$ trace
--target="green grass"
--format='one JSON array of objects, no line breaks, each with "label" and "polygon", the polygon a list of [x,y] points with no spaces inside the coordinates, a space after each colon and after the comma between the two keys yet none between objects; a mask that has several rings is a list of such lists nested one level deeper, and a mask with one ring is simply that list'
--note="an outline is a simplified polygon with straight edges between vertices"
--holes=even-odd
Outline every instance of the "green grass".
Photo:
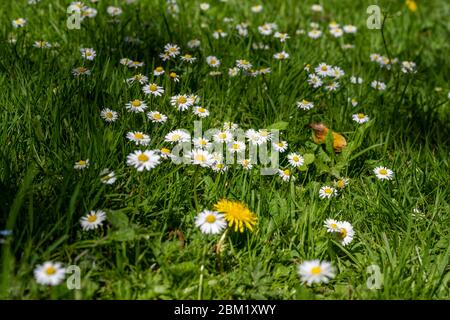
[{"label": "green grass", "polygon": [[[366,9],[373,1],[323,1],[325,13],[315,18],[309,9],[314,1],[304,3],[294,0],[261,1],[265,11],[253,15],[247,2],[230,0],[226,3],[211,0],[211,10],[201,14],[198,1],[179,1],[181,11],[177,19],[166,13],[165,1],[143,0],[130,6],[121,1],[99,1],[97,18],[84,20],[81,30],[67,30],[65,9],[70,2],[44,0],[32,7],[24,1],[3,1],[0,5],[0,89],[0,229],[14,230],[1,246],[0,279],[0,298],[10,299],[448,299],[450,292],[450,231],[449,104],[448,17],[450,6],[446,1],[420,1],[417,13],[409,12],[402,1],[377,1],[387,17],[384,25],[385,47],[381,31],[366,29]],[[129,130],[141,130],[151,135],[150,149],[165,147],[164,134],[178,127],[193,130],[195,117],[191,112],[179,113],[169,103],[170,96],[180,93],[198,94],[212,115],[203,120],[203,128],[220,127],[224,121],[232,121],[244,128],[266,128],[281,121],[289,123],[280,136],[289,143],[289,151],[315,154],[315,160],[305,171],[295,171],[296,181],[284,182],[277,176],[261,176],[258,167],[248,172],[234,166],[222,175],[207,169],[164,162],[150,172],[139,173],[126,165],[126,156],[137,148],[124,137]],[[255,232],[230,233],[221,256],[222,273],[213,249],[221,236],[205,236],[193,223],[198,211],[210,208],[222,197],[244,201],[259,217]],[[128,87],[123,81],[135,73],[118,63],[124,56],[146,62],[138,71],[148,76],[159,64],[182,75],[178,85],[163,77],[157,81],[167,90],[162,98],[151,100],[149,110],[158,110],[170,116],[167,124],[152,125],[143,114],[127,113],[124,106],[131,99],[144,97],[138,84]],[[32,270],[47,259],[81,267],[81,290],[68,290],[64,284],[53,288],[36,284]],[[309,87],[304,64],[315,66],[321,62],[339,66],[347,73],[336,94]],[[354,150],[335,155],[326,147],[313,144],[308,123],[321,120],[345,135]],[[308,287],[300,282],[296,265],[310,259],[330,260],[338,273],[330,283]],[[333,240],[322,225],[327,217],[351,222],[356,232],[354,241],[345,248]],[[375,52],[417,62],[418,73],[405,75],[397,67],[387,72],[368,59]],[[199,59],[190,68],[174,59],[163,63],[158,56],[167,42],[176,43]],[[264,77],[227,76],[236,59],[249,59],[254,65],[271,67],[272,73]],[[108,223],[93,232],[82,231],[79,221],[89,210],[102,209],[108,212]],[[336,199],[320,200],[319,187],[333,182],[337,176],[350,177],[350,183]],[[291,37],[284,46],[273,37],[263,38],[256,28],[265,22],[274,22]],[[327,32],[329,21],[358,26],[356,35],[335,39]],[[366,268],[378,264],[385,280],[380,290],[368,290]],[[324,34],[318,41],[296,33],[297,29],[309,30],[311,21],[318,21]],[[389,167],[396,173],[392,181],[378,181],[371,171],[380,164]],[[221,61],[222,76],[212,77],[204,59],[215,54]],[[99,116],[102,107],[110,107],[121,114],[117,122],[107,125]],[[98,174],[106,167],[115,171],[119,179],[111,186],[102,185]],[[118,24],[110,23],[105,7],[120,4],[124,11]],[[83,64],[93,71],[90,77],[74,79],[70,70]],[[93,47],[98,53],[93,63],[81,60],[80,47]],[[248,20],[249,38],[238,38],[234,25]],[[350,115],[362,111],[372,118],[368,124],[356,125]],[[304,98],[314,101],[315,108],[307,112],[297,109],[295,102]],[[42,39],[60,46],[44,51],[32,47],[33,41]],[[10,21],[21,16],[29,20],[26,28],[13,30]],[[372,80],[383,80],[388,87],[382,94],[369,87]],[[89,168],[79,171],[72,169],[75,161],[88,158],[92,162]],[[211,33],[219,27],[229,32],[229,37],[216,41]],[[271,57],[284,48],[291,58],[280,63]],[[189,50],[185,44],[193,38],[201,39],[201,49]],[[250,44],[264,40],[271,48],[255,52]],[[361,86],[351,85],[348,80],[353,73],[365,79]],[[138,46],[124,43],[125,36],[137,37],[143,41]],[[18,37],[15,46],[5,41],[12,32]],[[354,43],[355,49],[342,50],[342,43]],[[359,105],[352,108],[347,99],[358,98]],[[234,17],[234,23],[223,23],[223,17]],[[287,167],[287,160],[282,155],[281,167]],[[413,215],[413,208],[420,208],[420,214]]]}]

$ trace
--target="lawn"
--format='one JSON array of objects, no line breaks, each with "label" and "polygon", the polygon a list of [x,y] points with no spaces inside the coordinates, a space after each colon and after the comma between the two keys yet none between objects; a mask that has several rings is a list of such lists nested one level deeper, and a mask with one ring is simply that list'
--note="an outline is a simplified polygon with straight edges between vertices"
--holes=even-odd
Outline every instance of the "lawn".
[{"label": "lawn", "polygon": [[[85,0],[83,5],[60,0],[0,2],[0,299],[448,299],[450,295],[450,190],[449,145],[450,122],[449,1],[440,0],[414,1],[182,0]],[[368,10],[370,5],[377,5],[381,14]]]}]

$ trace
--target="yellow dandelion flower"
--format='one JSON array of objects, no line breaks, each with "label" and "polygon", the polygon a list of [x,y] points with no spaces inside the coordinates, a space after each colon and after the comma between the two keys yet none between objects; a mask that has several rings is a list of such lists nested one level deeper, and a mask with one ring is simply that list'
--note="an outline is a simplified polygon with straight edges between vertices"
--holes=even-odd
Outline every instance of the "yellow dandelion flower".
[{"label": "yellow dandelion flower", "polygon": [[406,4],[409,10],[413,12],[416,12],[417,10],[417,5],[415,1],[413,0],[406,0]]},{"label": "yellow dandelion flower", "polygon": [[228,223],[229,228],[234,226],[234,230],[237,231],[244,232],[244,229],[247,228],[251,231],[253,231],[253,227],[256,223],[257,219],[256,215],[244,204],[240,202],[236,201],[231,201],[226,199],[222,199],[216,204],[215,204],[214,208],[216,211],[224,213],[224,216]]}]

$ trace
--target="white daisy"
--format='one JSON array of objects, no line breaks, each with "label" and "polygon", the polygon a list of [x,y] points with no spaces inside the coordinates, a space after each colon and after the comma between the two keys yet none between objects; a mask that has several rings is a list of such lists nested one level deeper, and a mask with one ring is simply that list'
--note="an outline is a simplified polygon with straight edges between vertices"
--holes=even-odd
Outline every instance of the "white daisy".
[{"label": "white daisy", "polygon": [[168,142],[175,143],[182,142],[188,142],[190,139],[190,134],[183,130],[174,130],[165,135],[165,141]]},{"label": "white daisy", "polygon": [[184,111],[188,109],[189,107],[193,105],[192,99],[188,98],[190,97],[186,95],[174,95],[176,96],[172,96],[170,101],[171,105],[177,108],[178,108],[179,111]]},{"label": "white daisy", "polygon": [[392,179],[394,174],[392,170],[382,166],[378,166],[380,167],[376,167],[373,171],[378,179],[383,180],[390,180]]},{"label": "white daisy", "polygon": [[344,32],[347,33],[353,34],[357,32],[357,27],[352,25],[345,25],[343,28]]},{"label": "white daisy", "polygon": [[19,18],[12,21],[12,26],[15,28],[20,28],[24,27],[27,23],[27,20],[23,18]]},{"label": "white daisy", "polygon": [[197,106],[193,108],[193,113],[201,118],[204,118],[209,116],[209,111],[203,107]]},{"label": "white daisy", "polygon": [[201,45],[201,44],[200,40],[196,39],[191,39],[193,40],[188,41],[187,46],[192,49],[197,48]]},{"label": "white daisy", "polygon": [[175,57],[180,54],[180,47],[175,44],[170,44],[170,43],[165,45],[164,50],[170,57]]},{"label": "white daisy", "polygon": [[143,151],[137,150],[127,156],[127,165],[135,167],[139,171],[147,170],[148,171],[156,167],[160,162],[160,157],[158,153],[152,150],[147,150]]},{"label": "white daisy", "polygon": [[224,131],[225,130],[233,131],[239,128],[239,125],[235,123],[231,122],[224,122],[223,127]]},{"label": "white daisy", "polygon": [[159,76],[165,73],[165,71],[163,67],[159,66],[160,67],[156,67],[153,72],[154,77],[155,76]]},{"label": "white daisy", "polygon": [[361,77],[351,76],[350,78],[350,82],[353,84],[361,84],[363,83],[363,79]]},{"label": "white daisy", "polygon": [[338,222],[338,230],[336,234],[342,245],[345,246],[352,242],[353,240],[354,235],[354,231],[352,226],[349,222],[345,221],[341,222]]},{"label": "white daisy", "polygon": [[277,53],[273,55],[273,57],[278,60],[285,60],[289,58],[289,54],[284,51]]},{"label": "white daisy", "polygon": [[240,141],[235,141],[233,142],[228,144],[228,148],[229,152],[234,153],[238,153],[245,152],[246,146],[244,142]]},{"label": "white daisy", "polygon": [[126,136],[128,140],[135,142],[136,145],[141,145],[145,146],[149,144],[150,143],[150,139],[149,135],[145,134],[141,132],[136,131],[134,132],[128,132]]},{"label": "white daisy", "polygon": [[304,99],[302,101],[298,101],[296,104],[298,108],[305,110],[309,110],[313,108],[314,107],[314,103]]},{"label": "white daisy", "polygon": [[334,28],[333,28],[329,30],[330,34],[334,36],[336,38],[342,37],[342,36],[344,33],[342,29],[338,27]]},{"label": "white daisy", "polygon": [[212,166],[211,167],[212,170],[216,172],[223,173],[227,171],[228,169],[228,168],[224,163],[220,162],[214,162]]},{"label": "white daisy", "polygon": [[170,149],[164,147],[159,150],[159,155],[160,153],[161,158],[166,159],[172,158],[173,156]]},{"label": "white daisy", "polygon": [[193,165],[199,165],[202,167],[209,167],[214,163],[214,159],[212,155],[207,151],[202,149],[195,149],[188,154],[188,156],[191,160]]},{"label": "white daisy", "polygon": [[281,141],[276,143],[274,141],[272,144],[273,149],[278,152],[284,152],[286,151],[288,147],[288,143],[285,141]]},{"label": "white daisy", "polygon": [[328,186],[324,186],[320,188],[319,193],[320,198],[324,199],[326,198],[330,198],[336,196],[337,196],[337,192],[335,188]]},{"label": "white daisy", "polygon": [[213,136],[213,140],[216,142],[222,143],[226,143],[231,142],[233,138],[233,134],[230,131],[226,130],[222,130],[224,131],[219,131],[215,134]]},{"label": "white daisy", "polygon": [[92,48],[80,48],[81,56],[85,59],[92,61],[96,57],[96,53],[94,49]]},{"label": "white daisy", "polygon": [[313,39],[315,40],[321,37],[322,33],[323,32],[317,29],[312,29],[312,30],[308,32],[308,36]]},{"label": "white daisy", "polygon": [[322,80],[315,74],[309,74],[307,82],[315,88],[322,86]]},{"label": "white daisy", "polygon": [[324,225],[327,229],[327,232],[338,232],[339,228],[339,221],[332,219],[327,219],[326,221],[325,219]]},{"label": "white daisy", "polygon": [[313,4],[311,7],[311,11],[316,12],[316,13],[323,12],[323,7],[321,5],[317,4]]},{"label": "white daisy", "polygon": [[369,117],[363,113],[356,113],[358,114],[353,114],[352,117],[353,121],[358,122],[356,123],[362,124],[369,121]]},{"label": "white daisy", "polygon": [[228,70],[228,74],[230,77],[234,77],[238,75],[240,71],[240,69],[236,67],[232,67],[234,68],[229,68]]},{"label": "white daisy", "polygon": [[82,218],[80,223],[84,231],[91,230],[92,230],[96,229],[103,224],[103,223],[106,219],[106,214],[105,212],[101,210],[96,210],[98,211],[90,211],[87,215]]},{"label": "white daisy", "polygon": [[208,56],[206,59],[207,64],[211,67],[212,67],[216,68],[220,66],[220,61],[217,57],[213,56]]},{"label": "white daisy", "polygon": [[263,6],[261,5],[256,5],[251,7],[251,11],[254,13],[258,13],[262,12],[263,8]]},{"label": "white daisy", "polygon": [[207,139],[200,137],[196,138],[195,138],[192,140],[195,148],[199,148],[206,149],[210,148],[212,145],[212,143]]},{"label": "white daisy", "polygon": [[137,82],[141,84],[146,84],[148,81],[148,77],[139,73],[139,74],[134,75],[133,77],[129,78],[126,80],[127,84],[134,84],[132,83]]},{"label": "white daisy", "polygon": [[242,167],[245,170],[249,170],[253,168],[253,163],[252,165],[251,159],[243,159],[239,161],[239,163]]},{"label": "white daisy", "polygon": [[121,15],[123,11],[122,10],[120,7],[108,6],[107,9],[107,13],[111,16],[116,17]]},{"label": "white daisy", "polygon": [[265,129],[260,129],[259,131],[258,129],[259,136],[259,140],[260,138],[261,143],[267,142],[272,140],[272,134],[269,130]]},{"label": "white daisy", "polygon": [[298,272],[301,278],[301,281],[306,283],[309,286],[314,283],[328,283],[329,280],[335,277],[334,269],[329,262],[316,260],[310,261],[305,261],[298,266]]},{"label": "white daisy", "polygon": [[224,215],[214,211],[204,210],[197,215],[195,219],[195,225],[200,228],[201,231],[206,234],[217,234],[222,232],[226,228],[227,224],[224,218]]},{"label": "white daisy", "polygon": [[181,60],[185,62],[191,63],[191,64],[196,61],[197,58],[192,56],[191,54],[186,54],[188,53],[185,54],[179,58],[181,59]]},{"label": "white daisy", "polygon": [[106,168],[107,169],[102,170],[100,174],[100,181],[104,184],[105,184],[109,185],[114,184],[117,179],[114,171],[110,171],[110,170]]},{"label": "white daisy", "polygon": [[378,81],[375,80],[371,82],[371,84],[372,88],[373,88],[379,91],[382,91],[386,89],[386,87],[385,83]]},{"label": "white daisy", "polygon": [[110,123],[116,121],[118,118],[118,113],[115,111],[108,108],[104,108],[106,109],[101,110],[100,114],[101,118],[103,118],[106,122]]},{"label": "white daisy", "polygon": [[288,158],[288,163],[294,167],[299,167],[303,165],[304,163],[304,158],[298,154],[296,153],[290,153],[287,158]]},{"label": "white daisy", "polygon": [[157,123],[163,123],[167,121],[167,116],[157,111],[151,111],[147,113],[147,116],[152,122]]},{"label": "white daisy", "polygon": [[228,34],[221,29],[219,29],[213,32],[213,37],[214,39],[218,39],[226,37]]},{"label": "white daisy", "polygon": [[34,275],[36,282],[43,285],[47,285],[54,286],[60,284],[64,280],[66,272],[65,268],[63,268],[61,263],[48,261],[38,266],[34,269]]},{"label": "white daisy", "polygon": [[245,135],[247,139],[251,144],[256,145],[260,145],[264,142],[263,141],[259,132],[253,129],[250,129],[246,131]]},{"label": "white daisy", "polygon": [[274,37],[275,38],[279,39],[281,41],[279,42],[284,42],[288,39],[290,38],[288,34],[286,33],[275,32]]},{"label": "white daisy", "polygon": [[252,68],[252,64],[248,61],[244,59],[240,59],[242,60],[236,60],[236,66],[241,69],[244,70],[248,70]]},{"label": "white daisy", "polygon": [[292,177],[292,173],[290,169],[283,169],[285,170],[280,169],[278,170],[278,174],[282,179],[282,180],[286,182],[292,179],[294,182],[295,178],[293,175]]},{"label": "white daisy", "polygon": [[132,112],[139,113],[144,112],[147,107],[146,103],[143,101],[136,99],[132,101],[131,101],[125,105],[126,109],[130,112]]},{"label": "white daisy", "polygon": [[340,68],[336,66],[332,68],[330,72],[330,75],[336,79],[339,79],[345,75],[345,72]]},{"label": "white daisy", "polygon": [[143,91],[146,95],[161,96],[164,92],[164,91],[163,87],[161,87],[154,83],[149,83],[151,84],[148,84],[143,87]]},{"label": "white daisy", "polygon": [[85,168],[89,167],[90,163],[89,164],[89,159],[85,159],[87,160],[80,160],[75,162],[74,169],[79,170],[85,169]]},{"label": "white daisy", "polygon": [[331,76],[332,68],[331,66],[326,64],[327,63],[320,63],[315,69],[316,74],[322,77]]}]

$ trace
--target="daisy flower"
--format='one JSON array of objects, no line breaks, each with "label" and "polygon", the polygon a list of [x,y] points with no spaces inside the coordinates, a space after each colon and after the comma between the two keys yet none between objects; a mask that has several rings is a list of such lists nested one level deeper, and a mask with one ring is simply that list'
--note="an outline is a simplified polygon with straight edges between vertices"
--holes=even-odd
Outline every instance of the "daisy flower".
[{"label": "daisy flower", "polygon": [[147,107],[147,106],[144,101],[142,101],[137,99],[132,101],[131,101],[125,105],[126,109],[131,112],[139,113],[144,112]]},{"label": "daisy flower", "polygon": [[246,131],[245,135],[248,141],[254,145],[260,145],[264,142],[263,141],[259,132],[253,129],[250,129]]},{"label": "daisy flower", "polygon": [[228,70],[228,74],[230,77],[234,77],[238,75],[240,71],[240,69],[236,67],[232,67],[234,68],[229,68]]},{"label": "daisy flower", "polygon": [[266,23],[258,27],[258,30],[260,34],[267,36],[272,34],[274,30],[275,28],[276,30],[276,25],[272,23]]},{"label": "daisy flower", "polygon": [[361,84],[363,83],[363,79],[361,77],[351,76],[350,78],[350,82],[353,84]]},{"label": "daisy flower", "polygon": [[117,178],[116,179],[115,173],[114,171],[110,171],[110,170],[106,168],[107,169],[102,170],[100,174],[100,181],[104,184],[111,185],[109,184],[114,184]]},{"label": "daisy flower", "polygon": [[285,141],[281,141],[277,143],[272,143],[272,147],[273,147],[275,151],[280,152],[284,152],[286,151],[288,147],[288,143]]},{"label": "daisy flower", "polygon": [[206,234],[217,234],[222,232],[226,228],[227,224],[224,218],[224,215],[219,213],[215,211],[204,210],[197,215],[195,219],[195,225],[200,228],[201,231]]},{"label": "daisy flower", "polygon": [[339,228],[339,221],[332,219],[326,219],[323,226],[327,228],[327,232],[331,233],[332,232],[338,232]]},{"label": "daisy flower", "polygon": [[164,147],[159,150],[159,155],[160,153],[161,158],[166,159],[170,158],[174,155],[171,154],[171,150],[167,148]]},{"label": "daisy flower", "polygon": [[89,167],[89,159],[85,159],[87,160],[80,160],[75,162],[74,169],[79,170],[85,169],[85,168]]},{"label": "daisy flower", "polygon": [[127,165],[135,167],[140,173],[144,170],[148,171],[156,167],[160,162],[160,157],[156,151],[150,150],[141,151],[137,150],[127,156]]},{"label": "daisy flower", "polygon": [[243,70],[248,70],[252,68],[252,64],[248,61],[244,59],[240,60],[236,60],[236,64],[237,68],[239,68]]},{"label": "daisy flower", "polygon": [[180,78],[176,72],[173,71],[169,73],[169,78],[175,82],[179,82],[180,80]]},{"label": "daisy flower", "polygon": [[147,117],[150,118],[148,119],[155,123],[163,123],[167,121],[167,116],[157,111],[151,111],[147,113]]},{"label": "daisy flower", "polygon": [[175,44],[170,44],[170,43],[165,45],[164,50],[170,57],[175,57],[180,54],[180,47]]},{"label": "daisy flower", "polygon": [[233,134],[229,131],[227,130],[223,130],[225,131],[220,131],[213,135],[213,140],[216,142],[222,143],[226,143],[231,142],[233,138]]},{"label": "daisy flower", "polygon": [[296,177],[292,176],[292,172],[288,169],[283,170],[279,169],[278,171],[278,175],[282,178],[282,180],[286,182],[290,180],[290,179],[295,180],[295,178]]},{"label": "daisy flower", "polygon": [[43,285],[47,285],[54,286],[60,284],[64,280],[66,272],[65,268],[63,268],[61,263],[48,261],[38,266],[34,269],[34,275],[36,282]]},{"label": "daisy flower", "polygon": [[256,5],[251,7],[251,11],[254,13],[258,13],[262,12],[263,8],[263,6],[261,5]]},{"label": "daisy flower", "polygon": [[356,123],[362,124],[369,121],[369,117],[363,113],[356,113],[358,114],[353,114],[352,117],[353,121],[358,122]]},{"label": "daisy flower", "polygon": [[41,48],[39,49],[46,48],[51,48],[52,46],[49,42],[41,40],[37,41],[35,41],[33,45],[36,48]]},{"label": "daisy flower", "polygon": [[331,66],[326,64],[327,63],[320,63],[315,69],[316,74],[322,77],[331,76],[331,71],[332,67]]},{"label": "daisy flower", "polygon": [[336,38],[342,37],[342,36],[344,33],[342,29],[338,27],[334,28],[333,28],[329,30],[330,34],[334,36]]},{"label": "daisy flower", "polygon": [[220,162],[214,162],[211,167],[212,170],[219,173],[223,173],[227,171],[228,169],[228,168],[224,163]]},{"label": "daisy flower", "polygon": [[134,132],[128,132],[126,136],[128,140],[135,142],[136,145],[141,145],[145,146],[149,144],[150,143],[150,139],[149,135],[145,134],[141,132],[136,131]]},{"label": "daisy flower", "polygon": [[330,76],[334,77],[335,79],[339,79],[345,75],[345,72],[340,68],[336,66],[334,67],[330,70]]},{"label": "daisy flower", "polygon": [[98,210],[96,211],[90,211],[87,215],[82,218],[80,224],[81,222],[82,229],[86,231],[91,230],[97,229],[100,225],[101,226],[106,219],[106,214],[104,211]]},{"label": "daisy flower", "polygon": [[285,60],[289,58],[289,54],[284,51],[277,53],[273,55],[273,57],[278,60]]},{"label": "daisy flower", "polygon": [[346,246],[347,245],[353,241],[354,233],[353,227],[349,222],[345,221],[341,222],[338,222],[338,230],[336,234],[342,246]]},{"label": "daisy flower", "polygon": [[321,5],[317,4],[313,4],[311,7],[311,11],[316,12],[316,13],[323,12],[323,7]]},{"label": "daisy flower", "polygon": [[403,61],[401,71],[404,73],[415,73],[416,71],[416,64],[414,62],[410,61]]},{"label": "daisy flower", "polygon": [[197,48],[201,45],[201,44],[200,40],[196,39],[191,39],[193,40],[188,41],[187,46],[192,49]]},{"label": "daisy flower", "polygon": [[184,111],[188,109],[189,107],[193,105],[192,99],[189,99],[189,96],[185,95],[174,95],[176,96],[172,96],[170,102],[172,106],[177,108],[180,111]]},{"label": "daisy flower", "polygon": [[120,16],[122,13],[123,12],[121,8],[120,7],[108,6],[107,8],[107,12],[110,16],[115,17]]},{"label": "daisy flower", "polygon": [[24,27],[27,23],[27,20],[23,18],[19,18],[12,21],[12,26],[15,28],[20,28]]},{"label": "daisy flower", "polygon": [[221,29],[219,29],[213,32],[213,38],[218,39],[226,37],[228,34]]},{"label": "daisy flower", "polygon": [[323,32],[317,29],[313,29],[307,33],[310,38],[315,40],[321,37],[322,33]]},{"label": "daisy flower", "polygon": [[114,122],[118,119],[118,114],[117,112],[112,110],[108,108],[104,108],[106,109],[101,110],[100,115],[105,121],[109,123]]},{"label": "daisy flower", "polygon": [[355,107],[360,103],[355,99],[357,98],[352,98],[350,99],[349,97],[348,101],[349,100],[353,107]]},{"label": "daisy flower", "polygon": [[336,196],[337,196],[337,192],[335,188],[328,186],[324,186],[320,188],[319,193],[320,198],[324,199],[326,198],[330,198]]},{"label": "daisy flower", "polygon": [[213,56],[208,56],[206,59],[207,64],[211,67],[212,67],[216,68],[220,66],[220,61],[217,57]]},{"label": "daisy flower", "polygon": [[144,62],[136,61],[138,60],[132,60],[134,61],[130,61],[127,66],[130,68],[136,68],[144,66]]},{"label": "daisy flower", "polygon": [[87,76],[91,75],[91,71],[88,69],[84,67],[77,67],[79,68],[72,69],[72,74],[76,77],[83,75],[87,75]]},{"label": "daisy flower", "polygon": [[233,153],[238,153],[245,152],[246,146],[244,142],[240,141],[235,141],[231,143],[229,143],[228,148],[229,152],[235,154]]},{"label": "daisy flower", "polygon": [[343,31],[346,33],[348,33],[353,34],[357,32],[357,27],[356,27],[352,25],[346,25],[343,27]]},{"label": "daisy flower", "polygon": [[156,85],[158,84],[152,83],[150,84],[148,84],[143,87],[143,92],[147,95],[152,95],[157,97],[162,95],[164,92],[164,91],[163,87]]},{"label": "daisy flower", "polygon": [[298,108],[305,110],[309,110],[313,108],[314,107],[314,103],[304,99],[302,101],[298,101],[296,104]]},{"label": "daisy flower", "polygon": [[206,11],[210,8],[210,4],[208,3],[200,3],[200,9],[204,11]]},{"label": "daisy flower", "polygon": [[134,75],[133,77],[129,78],[126,80],[127,84],[134,84],[132,83],[137,82],[141,84],[146,84],[148,81],[148,77],[139,73],[139,74]]},{"label": "daisy flower", "polygon": [[376,167],[373,171],[378,179],[381,180],[390,180],[392,179],[394,174],[392,170],[382,166],[378,166],[380,167]]},{"label": "daisy flower", "polygon": [[185,55],[181,56],[181,60],[185,62],[191,63],[192,64],[197,58],[192,56],[191,54],[183,54]]},{"label": "daisy flower", "polygon": [[121,62],[119,63],[125,66],[128,66],[132,61],[131,59],[127,58],[121,58],[119,62]]},{"label": "daisy flower", "polygon": [[286,33],[275,32],[274,37],[275,38],[279,39],[281,41],[279,42],[284,42],[288,39],[290,38],[288,34]]},{"label": "daisy flower", "polygon": [[304,158],[298,154],[296,153],[290,153],[287,158],[288,158],[288,163],[294,167],[299,167],[303,165],[304,163]]},{"label": "daisy flower", "polygon": [[244,170],[248,170],[252,169],[253,165],[251,162],[251,159],[243,159],[239,161],[239,163],[242,167]]},{"label": "daisy flower", "polygon": [[222,199],[215,204],[214,209],[219,212],[223,213],[226,221],[227,221],[230,228],[234,227],[234,231],[240,231],[242,234],[246,228],[252,231],[257,221],[257,217],[246,205],[242,203],[237,201],[233,201],[225,199]]},{"label": "daisy flower", "polygon": [[337,179],[334,184],[336,188],[340,189],[344,189],[348,184],[349,183],[349,179],[347,178],[342,178],[338,180]]},{"label": "daisy flower", "polygon": [[214,159],[212,155],[207,151],[202,149],[195,149],[188,154],[188,156],[191,160],[193,165],[199,165],[202,167],[209,167],[214,163]]},{"label": "daisy flower", "polygon": [[165,136],[165,141],[168,142],[174,143],[183,142],[188,142],[190,139],[190,134],[183,130],[174,130],[170,132]]},{"label": "daisy flower", "polygon": [[309,286],[315,283],[328,283],[329,280],[335,277],[334,269],[329,262],[316,260],[309,261],[305,261],[298,266],[298,272],[302,282],[306,283]]},{"label": "daisy flower", "polygon": [[201,118],[204,118],[209,116],[209,111],[203,107],[197,106],[193,108],[193,113]]},{"label": "daisy flower", "polygon": [[92,61],[96,57],[96,53],[94,49],[92,48],[81,48],[80,50],[81,56],[85,59]]},{"label": "daisy flower", "polygon": [[155,68],[153,72],[154,77],[155,76],[159,76],[163,74],[164,74],[165,71],[163,67],[159,66]]},{"label": "daisy flower", "polygon": [[258,129],[259,137],[259,138],[262,143],[267,142],[272,140],[272,133],[266,129],[260,129],[259,131]]},{"label": "daisy flower", "polygon": [[231,122],[224,122],[223,127],[224,131],[225,130],[233,131],[239,128],[239,125],[235,123]]},{"label": "daisy flower", "polygon": [[315,88],[322,86],[322,80],[315,74],[309,74],[307,82]]},{"label": "daisy flower", "polygon": [[208,139],[200,137],[196,138],[194,138],[193,141],[194,147],[197,148],[207,149],[211,147],[212,145],[212,144]]},{"label": "daisy flower", "polygon": [[325,87],[326,90],[331,91],[336,91],[340,86],[341,85],[337,82],[335,81],[331,83]]},{"label": "daisy flower", "polygon": [[374,80],[374,81],[371,82],[371,84],[372,88],[373,88],[379,91],[382,91],[386,89],[386,87],[385,83]]}]

